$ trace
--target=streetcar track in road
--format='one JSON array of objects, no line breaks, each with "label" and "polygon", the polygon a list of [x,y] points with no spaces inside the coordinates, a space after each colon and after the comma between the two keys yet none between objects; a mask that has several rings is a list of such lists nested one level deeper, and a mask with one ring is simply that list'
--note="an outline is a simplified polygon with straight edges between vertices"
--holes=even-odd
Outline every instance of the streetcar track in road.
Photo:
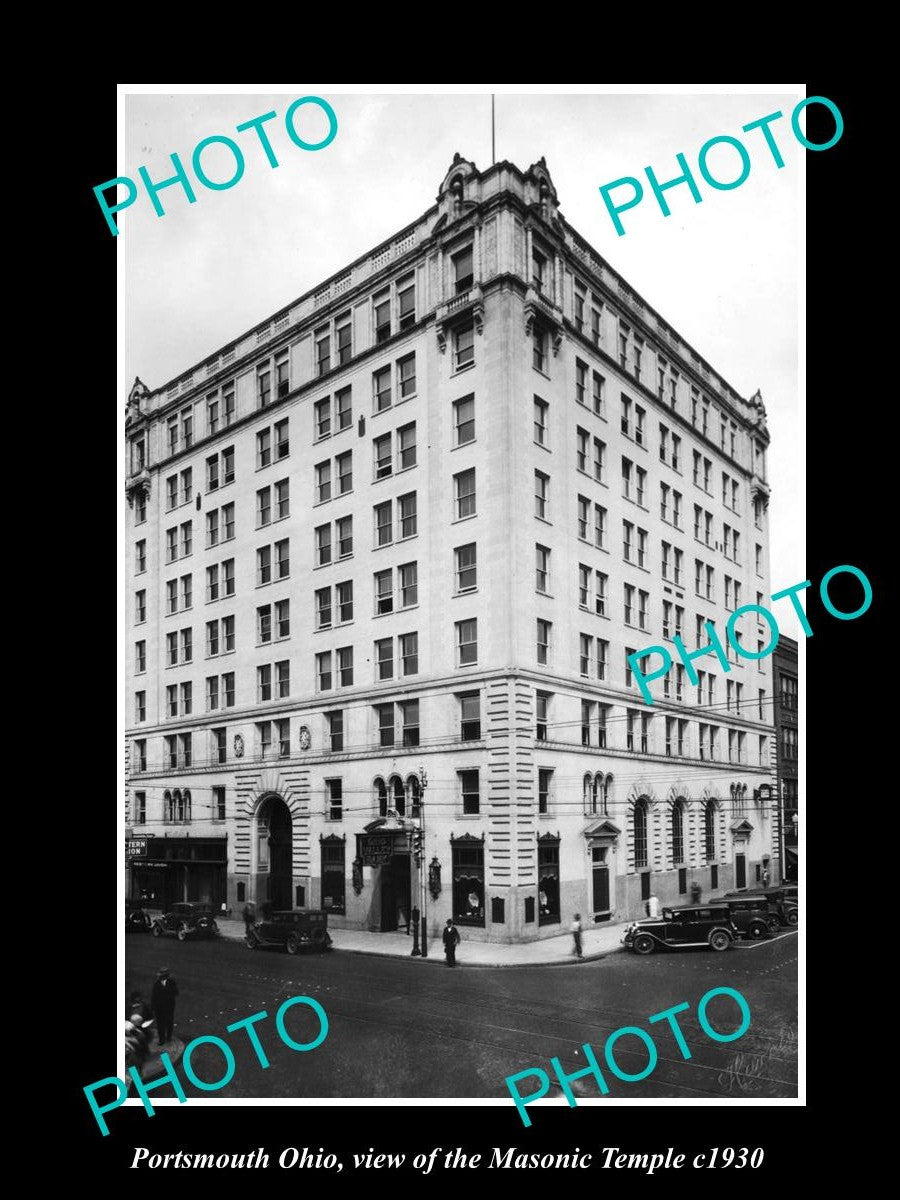
[{"label": "streetcar track in road", "polygon": [[[619,1026],[601,1020],[585,1021],[584,1016],[597,1017],[597,1009],[567,1003],[562,1004],[530,998],[529,1002],[542,1007],[538,1008],[522,1004],[504,1005],[504,1011],[511,1015],[539,1020],[551,1014],[567,1023],[610,1032]],[[482,1010],[485,1006],[485,1001],[462,999],[447,993],[416,990],[415,999],[431,1000],[457,1007]],[[363,983],[369,988],[397,995],[395,982],[379,982],[374,976],[355,977],[353,983]],[[704,1031],[696,1018],[686,1012],[678,1014],[678,1022],[685,1032],[699,1036]],[[299,981],[284,981],[282,977],[257,976],[251,973],[239,973],[242,977],[276,983],[290,983],[305,987],[310,986]],[[604,1004],[603,1012],[615,1018],[622,1017],[633,1020],[633,1013],[629,1010]],[[768,1034],[754,1031],[754,1037],[776,1043],[781,1038],[781,1034]],[[790,1064],[795,1060],[772,1054],[773,1060]],[[388,1003],[389,996],[378,1003]]]},{"label": "streetcar track in road", "polygon": [[[435,1029],[424,1023],[397,1022],[352,1013],[343,1008],[330,1005],[330,1015],[339,1016],[345,1019],[387,1028],[395,1028],[408,1033],[418,1033],[451,1041],[500,1049],[508,1054],[510,1048],[503,1043],[450,1032],[445,1028]],[[510,1026],[481,1022],[479,1027],[498,1032],[522,1035],[527,1038],[564,1043],[568,1048],[572,1049],[572,1039],[566,1035],[531,1030],[517,1026]],[[720,1063],[710,1066],[693,1060],[678,1059],[661,1053],[657,1048],[658,1062],[674,1068],[681,1068],[687,1060],[695,1068],[720,1074],[729,1063]],[[464,1019],[437,1010],[423,1011],[420,1006],[416,1011],[417,1015],[433,1019],[435,1023],[449,1020],[459,1022]],[[349,1003],[368,1007],[383,1008],[386,1000],[369,1000],[352,996]],[[759,1075],[755,1077],[758,1081],[787,1087],[796,1086],[794,1081]],[[426,998],[437,999],[443,1003],[461,1003],[468,1007],[485,1007],[465,1001],[457,1002],[451,998],[429,993]],[[644,1058],[643,1052],[617,1046],[617,1056]],[[545,1013],[529,1010],[514,1009],[512,1015],[542,1019]],[[239,973],[243,978],[253,978],[257,981],[292,983],[288,981]],[[593,1022],[588,1024],[591,1028],[611,1032],[616,1026]],[[782,1059],[774,1055],[768,1055],[769,1061],[789,1064],[790,1060]],[[720,1093],[688,1088],[701,1094],[716,1095]],[[670,1082],[675,1086],[674,1082],[661,1077],[659,1082]],[[737,1043],[724,1043],[730,1048]],[[418,993],[415,999],[420,999],[422,994]]]},{"label": "streetcar track in road", "polygon": [[[363,1015],[332,1004],[330,995],[328,1000],[330,1012],[346,1020],[378,1027],[396,1029],[404,1033],[486,1048],[514,1056],[512,1062],[525,1063],[505,1042],[475,1037],[467,1030],[463,1035],[447,1030],[447,1021],[458,1022],[465,1019],[438,1009],[417,1010],[416,1015],[434,1022],[437,1027],[421,1022],[414,1023],[385,1020],[383,1015]],[[580,1023],[582,1028],[611,1031],[615,1026],[596,1020],[596,1009],[529,998],[529,1003],[504,1006],[510,1016],[540,1021],[552,1015],[568,1024]],[[658,1062],[666,1073],[653,1077],[653,1085],[662,1085],[699,1096],[728,1097],[730,1092],[693,1087],[667,1077],[670,1071],[681,1072],[687,1064],[704,1072],[722,1074],[733,1060],[724,1058],[727,1053],[748,1048],[749,1044],[738,1048],[737,1042],[723,1044],[723,1062],[711,1065],[658,1054]],[[280,992],[297,985],[309,993],[329,993],[340,984],[326,984],[321,980],[305,982],[244,971],[235,973],[236,978],[252,981],[256,984],[274,984]],[[449,992],[416,991],[414,996],[403,995],[406,1000],[436,1001],[440,1006],[482,1010],[490,1004],[490,998],[483,1000],[462,999]],[[572,1051],[572,1039],[562,1034],[534,1031],[518,1026],[488,1024],[478,1027],[552,1043],[563,1043]],[[351,981],[372,990],[398,995],[395,981],[383,982],[371,975],[356,976]],[[376,1000],[347,997],[351,1005],[383,1009],[390,1000],[390,995]],[[796,1081],[760,1075],[755,1077],[755,1082],[796,1090]],[[692,1019],[686,1020],[678,1013],[679,1023],[687,1034],[700,1033],[700,1026]],[[638,1057],[642,1063],[647,1059],[644,1051],[630,1051],[619,1044],[616,1057]],[[775,1042],[781,1036],[754,1032],[751,1036],[757,1044],[762,1041]],[[765,1056],[773,1064],[796,1065],[796,1059],[785,1059],[770,1053]],[[634,1015],[626,1009],[605,1006],[604,1013],[625,1015],[630,1020]],[[208,1019],[209,1013],[201,1017],[189,1018],[186,1023]],[[272,1005],[270,997],[259,1004],[262,1009]],[[778,969],[796,960],[792,959],[770,969]],[[717,1046],[704,1043],[704,1047],[717,1051]],[[584,1021],[583,1014],[595,1017],[592,1021]],[[561,1086],[551,1079],[552,1086],[559,1091]]]}]

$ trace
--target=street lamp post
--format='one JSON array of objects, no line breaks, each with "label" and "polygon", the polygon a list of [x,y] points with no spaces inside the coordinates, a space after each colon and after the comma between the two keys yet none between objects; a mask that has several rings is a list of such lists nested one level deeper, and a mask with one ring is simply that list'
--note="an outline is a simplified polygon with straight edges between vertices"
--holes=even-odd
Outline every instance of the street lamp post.
[{"label": "street lamp post", "polygon": [[427,787],[427,774],[423,766],[419,767],[420,795],[419,799],[420,815],[420,852],[419,875],[421,887],[421,954],[423,958],[428,956],[427,939],[427,873],[425,865],[427,861],[425,836],[425,791]]}]

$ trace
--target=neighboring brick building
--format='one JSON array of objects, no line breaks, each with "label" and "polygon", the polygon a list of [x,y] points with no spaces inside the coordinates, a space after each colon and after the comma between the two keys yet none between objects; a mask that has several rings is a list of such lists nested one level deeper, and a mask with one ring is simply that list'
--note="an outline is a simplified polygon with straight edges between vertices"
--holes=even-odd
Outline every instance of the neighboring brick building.
[{"label": "neighboring brick building", "polygon": [[[651,892],[665,901],[754,882],[760,863],[775,852],[770,784],[771,660],[699,658],[700,687],[674,668],[646,706],[625,665],[628,653],[680,632],[690,647],[707,642],[702,623],[713,620],[721,637],[732,609],[769,596],[767,434],[762,398],[743,399],[563,220],[544,160],[523,171],[504,161],[482,172],[457,156],[424,216],[248,333],[156,390],[136,380],[127,409],[129,724],[128,826],[133,840],[130,888],[159,906],[184,897],[237,906],[247,899],[327,907],[333,924],[385,930],[404,924],[421,890],[414,840],[423,837],[430,932],[452,914],[472,938],[523,940],[557,933],[576,909],[593,922],[639,915]],[[756,627],[742,631],[749,646],[767,635]]]},{"label": "neighboring brick building", "polygon": [[778,793],[781,797],[782,815],[782,836],[781,857],[784,879],[796,881],[798,877],[798,737],[798,646],[795,640],[782,636],[773,655],[774,691],[775,702],[774,717],[776,732]]}]

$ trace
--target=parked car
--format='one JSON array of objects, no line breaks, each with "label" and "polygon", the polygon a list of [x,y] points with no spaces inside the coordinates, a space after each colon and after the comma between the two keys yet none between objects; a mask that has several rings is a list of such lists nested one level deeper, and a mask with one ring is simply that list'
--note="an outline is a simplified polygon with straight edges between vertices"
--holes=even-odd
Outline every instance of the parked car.
[{"label": "parked car", "polygon": [[799,917],[798,900],[798,888],[794,883],[750,892],[745,891],[741,892],[726,893],[726,899],[740,897],[746,899],[756,898],[765,900],[771,913],[777,918],[780,926],[797,926]]},{"label": "parked car", "polygon": [[778,915],[771,908],[765,895],[732,894],[726,896],[730,917],[742,936],[753,939],[776,935],[780,928],[780,921]]},{"label": "parked car", "polygon": [[145,932],[150,930],[152,923],[151,916],[141,907],[139,902],[126,900],[124,917],[125,921],[125,932]]},{"label": "parked car", "polygon": [[152,927],[152,934],[157,937],[173,933],[182,941],[189,937],[216,936],[220,932],[211,907],[206,904],[184,902],[174,904],[171,910],[155,920]]},{"label": "parked car", "polygon": [[283,947],[292,955],[305,949],[324,950],[331,946],[332,940],[327,930],[327,912],[320,910],[294,909],[270,911],[248,929],[246,943],[250,949],[271,946]]},{"label": "parked car", "polygon": [[624,945],[639,954],[649,954],[662,945],[671,948],[707,946],[716,951],[726,951],[741,934],[731,918],[729,904],[694,905],[677,908],[663,908],[660,917],[635,922],[628,926],[622,940]]}]

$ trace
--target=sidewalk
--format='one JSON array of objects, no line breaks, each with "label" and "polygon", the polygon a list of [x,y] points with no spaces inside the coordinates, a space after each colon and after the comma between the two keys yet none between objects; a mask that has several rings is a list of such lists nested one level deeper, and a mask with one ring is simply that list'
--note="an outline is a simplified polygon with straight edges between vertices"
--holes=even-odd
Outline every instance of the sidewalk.
[{"label": "sidewalk", "polygon": [[[457,962],[459,966],[502,967],[551,965],[577,965],[579,961],[572,952],[573,938],[569,931],[537,941],[512,945],[478,942],[466,938],[466,928],[460,927],[461,943],[457,950]],[[385,957],[408,958],[412,964],[429,963],[445,965],[440,933],[429,938],[427,958],[411,957],[413,937],[402,932],[383,933],[333,928],[328,929],[336,951]],[[586,928],[583,932],[583,961],[598,959],[622,949],[621,940],[627,922]],[[244,941],[244,926],[241,920],[219,917],[217,921],[223,939]]]}]

